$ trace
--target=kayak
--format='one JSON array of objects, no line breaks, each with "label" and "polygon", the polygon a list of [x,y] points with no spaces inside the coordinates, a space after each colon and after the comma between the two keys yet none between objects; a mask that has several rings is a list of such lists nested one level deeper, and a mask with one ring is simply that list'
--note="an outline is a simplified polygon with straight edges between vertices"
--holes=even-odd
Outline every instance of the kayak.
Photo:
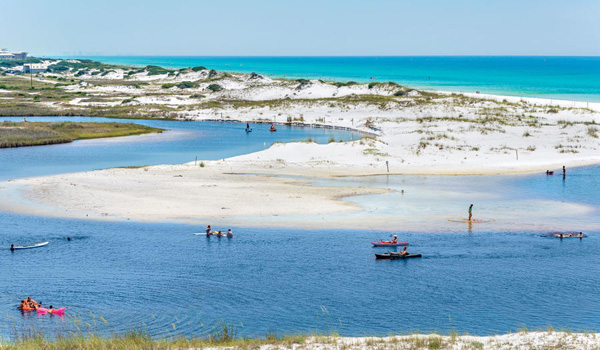
[{"label": "kayak", "polygon": [[389,241],[382,241],[378,242],[372,242],[372,245],[375,247],[381,247],[400,246],[406,246],[410,245],[406,242],[401,242],[393,243]]},{"label": "kayak", "polygon": [[584,234],[572,233],[555,233],[551,235],[553,236],[553,237],[562,239],[563,238],[577,238],[581,239],[586,237],[588,236]]},{"label": "kayak", "polygon": [[378,259],[387,259],[392,260],[401,259],[416,258],[420,258],[423,256],[420,254],[408,254],[403,256],[399,254],[383,253],[385,254],[375,254],[377,260]]},{"label": "kayak", "polygon": [[50,243],[48,242],[43,242],[41,243],[40,243],[28,246],[14,246],[13,249],[15,250],[36,248],[45,246],[46,245]]},{"label": "kayak", "polygon": [[65,307],[58,309],[53,309],[50,311],[49,309],[40,307],[40,308],[37,309],[37,312],[41,314],[49,313],[53,314],[57,314],[59,315],[64,314],[64,313],[66,309]]}]

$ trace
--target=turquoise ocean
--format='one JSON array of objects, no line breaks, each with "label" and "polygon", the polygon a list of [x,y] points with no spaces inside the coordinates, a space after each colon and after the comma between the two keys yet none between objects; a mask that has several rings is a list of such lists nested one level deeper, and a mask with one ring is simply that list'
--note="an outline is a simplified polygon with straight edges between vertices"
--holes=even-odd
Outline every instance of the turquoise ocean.
[{"label": "turquoise ocean", "polygon": [[264,74],[268,76],[294,79],[299,78],[312,78],[337,81],[378,82],[392,81],[413,88],[460,92],[479,92],[487,94],[554,99],[589,102],[600,102],[600,57],[570,57],[516,56],[409,56],[361,57],[241,57],[143,56],[94,56],[72,58],[86,58],[107,63],[138,66],[157,65],[167,68],[179,68],[203,66],[214,70],[247,73],[254,72]]}]

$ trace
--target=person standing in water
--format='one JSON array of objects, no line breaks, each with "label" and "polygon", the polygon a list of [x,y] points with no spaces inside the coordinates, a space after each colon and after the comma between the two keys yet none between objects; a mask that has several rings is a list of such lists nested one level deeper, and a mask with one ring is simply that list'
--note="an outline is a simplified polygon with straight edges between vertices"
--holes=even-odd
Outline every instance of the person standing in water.
[{"label": "person standing in water", "polygon": [[472,219],[472,212],[473,204],[471,204],[468,211],[469,213],[468,221],[471,221]]},{"label": "person standing in water", "polygon": [[563,175],[563,180],[565,178],[566,174],[566,170],[565,166],[562,167]]}]

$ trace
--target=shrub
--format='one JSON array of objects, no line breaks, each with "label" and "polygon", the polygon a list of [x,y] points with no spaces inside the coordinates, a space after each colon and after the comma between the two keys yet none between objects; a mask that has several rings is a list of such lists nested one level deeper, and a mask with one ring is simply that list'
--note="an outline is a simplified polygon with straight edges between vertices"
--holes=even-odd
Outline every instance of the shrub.
[{"label": "shrub", "polygon": [[207,96],[200,94],[194,94],[190,96],[190,98],[194,98],[199,99],[204,98]]},{"label": "shrub", "polygon": [[345,83],[341,82],[335,82],[334,85],[339,88],[340,87],[346,86],[350,86],[357,85],[358,83],[354,81],[349,81]]},{"label": "shrub", "polygon": [[394,96],[400,97],[398,96],[404,96],[405,94],[406,93],[402,90],[398,90],[398,91],[394,93]]},{"label": "shrub", "polygon": [[188,81],[184,81],[178,84],[177,85],[178,88],[183,89],[190,88],[194,88],[198,86],[198,84],[193,82]]},{"label": "shrub", "polygon": [[223,90],[223,88],[218,84],[211,84],[206,88],[209,90],[213,92],[217,92]]},{"label": "shrub", "polygon": [[196,66],[198,67],[194,67],[190,68],[193,69],[191,70],[195,72],[203,70],[207,70],[207,68],[203,66]]},{"label": "shrub", "polygon": [[174,83],[166,83],[161,85],[161,88],[165,89],[169,89],[177,85]]},{"label": "shrub", "polygon": [[211,69],[209,73],[209,78],[213,78],[214,77],[218,75],[216,74],[218,74],[216,70],[212,69]]},{"label": "shrub", "polygon": [[162,67],[153,65],[149,65],[145,67],[145,71],[149,72],[148,73],[148,75],[158,75],[170,73],[168,72],[170,71]]}]

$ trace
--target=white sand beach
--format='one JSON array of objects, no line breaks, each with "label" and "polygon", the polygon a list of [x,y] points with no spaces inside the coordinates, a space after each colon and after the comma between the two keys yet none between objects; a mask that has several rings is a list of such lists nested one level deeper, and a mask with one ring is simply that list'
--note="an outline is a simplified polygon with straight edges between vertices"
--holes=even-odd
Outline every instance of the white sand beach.
[{"label": "white sand beach", "polygon": [[[93,69],[80,76],[81,83],[64,87],[65,91],[87,94],[85,98],[77,97],[66,103],[47,103],[57,109],[82,108],[131,108],[130,117],[146,117],[159,111],[174,119],[196,121],[250,122],[256,128],[268,128],[270,123],[302,126],[351,129],[367,135],[359,140],[320,145],[309,141],[273,145],[266,150],[218,161],[203,161],[206,167],[200,168],[192,164],[155,166],[138,169],[113,169],[19,180],[0,184],[3,194],[0,209],[21,213],[88,218],[194,222],[212,220],[235,225],[314,227],[372,228],[395,230],[407,225],[416,230],[447,227],[428,225],[433,217],[446,220],[463,214],[462,206],[452,207],[455,198],[441,191],[435,196],[448,199],[447,211],[426,214],[411,212],[410,207],[420,207],[420,201],[409,202],[404,213],[382,212],[364,195],[390,193],[398,190],[354,183],[349,187],[315,187],[298,180],[279,176],[301,176],[305,181],[354,176],[410,174],[447,175],[513,174],[553,170],[600,163],[600,115],[595,104],[581,106],[564,102],[537,99],[418,91],[391,83],[343,84],[311,80],[276,80],[257,74],[237,74],[184,70],[170,74],[151,75],[141,68],[124,80],[125,70],[117,69],[106,75],[97,75]],[[538,230],[551,214],[558,220],[566,217],[565,212],[587,213],[591,208],[574,203],[535,203],[541,210],[533,217],[511,213],[510,206],[488,208],[495,219],[510,218],[511,225],[494,225],[499,228],[531,226]],[[192,88],[180,88],[174,83],[195,80]],[[66,71],[62,76],[74,78],[74,71]],[[220,86],[214,91],[208,88],[212,83]],[[598,223],[592,222],[586,227],[596,227]]]}]

